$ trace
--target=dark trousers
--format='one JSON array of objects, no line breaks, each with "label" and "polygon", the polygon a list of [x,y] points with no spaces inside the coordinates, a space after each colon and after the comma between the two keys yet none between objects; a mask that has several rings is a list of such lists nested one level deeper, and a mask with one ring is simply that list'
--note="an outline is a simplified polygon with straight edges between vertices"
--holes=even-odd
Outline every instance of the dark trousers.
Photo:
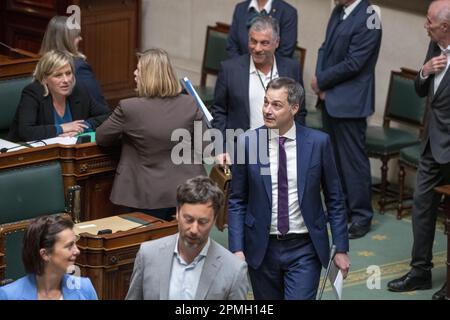
[{"label": "dark trousers", "polygon": [[174,207],[170,207],[170,208],[150,209],[129,208],[127,208],[128,213],[129,212],[139,212],[147,214],[159,219],[167,220],[169,221],[173,219],[172,216],[176,214],[176,208]]},{"label": "dark trousers", "polygon": [[415,274],[419,276],[430,271],[433,266],[432,261],[432,249],[434,240],[437,216],[437,211],[440,201],[441,196],[432,190],[437,186],[450,183],[450,163],[444,164],[437,163],[432,155],[429,143],[428,142],[420,159],[417,175],[417,179],[412,212],[413,242],[411,265]]},{"label": "dark trousers", "polygon": [[289,240],[280,241],[276,239],[270,238],[267,251],[262,263],[258,269],[254,269],[249,266],[249,273],[255,300],[310,300],[315,299],[320,279],[320,275],[322,266],[310,238],[307,234],[305,237]]},{"label": "dark trousers", "polygon": [[330,136],[332,143],[338,170],[340,176],[346,202],[348,215],[352,222],[365,226],[370,224],[373,216],[373,212],[371,194],[371,180],[370,163],[367,155],[365,146],[367,123],[365,118],[336,118],[329,115],[324,106],[322,109],[324,129]]}]

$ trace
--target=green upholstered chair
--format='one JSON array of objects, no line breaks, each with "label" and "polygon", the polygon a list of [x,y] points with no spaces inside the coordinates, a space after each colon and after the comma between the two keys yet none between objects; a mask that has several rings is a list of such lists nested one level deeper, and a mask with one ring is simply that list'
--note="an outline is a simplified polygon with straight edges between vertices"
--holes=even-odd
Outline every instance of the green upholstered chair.
[{"label": "green upholstered chair", "polygon": [[411,208],[411,205],[405,205],[404,202],[406,200],[412,199],[412,193],[407,194],[405,191],[405,185],[404,187],[406,172],[405,174],[405,169],[416,171],[419,165],[420,156],[421,152],[421,144],[419,143],[412,146],[406,147],[401,149],[399,153],[398,165],[399,167],[398,179],[399,189],[397,211],[397,219],[401,219],[403,210]]},{"label": "green upholstered chair", "polygon": [[[391,71],[390,82],[384,116],[383,126],[369,126],[367,130],[366,139],[367,152],[370,157],[380,159],[382,163],[381,170],[381,183],[377,185],[373,185],[373,189],[380,192],[380,212],[384,213],[387,202],[387,196],[397,198],[397,193],[388,188],[388,161],[398,156],[402,148],[416,144],[420,142],[420,135],[424,128],[424,123],[426,115],[426,99],[418,97],[415,91],[414,84],[414,80],[418,71],[402,68],[401,71]],[[391,122],[394,122],[411,127],[417,132],[391,127]]]},{"label": "green upholstered chair", "polygon": [[[60,214],[66,212],[65,201],[65,196],[61,168],[58,162],[45,163],[45,164],[22,167],[15,169],[3,169],[0,173],[0,252],[3,256],[0,255],[0,281],[7,279],[16,279],[24,275],[24,270],[21,257],[23,235],[30,221],[35,218],[43,215]],[[2,259],[7,261],[2,264]]]},{"label": "green upholstered chair", "polygon": [[23,88],[30,83],[31,83],[32,79],[31,77],[26,77],[24,78],[15,78],[3,80],[0,81],[0,139],[5,139],[8,133],[9,129],[14,117],[21,95]]},{"label": "green upholstered chair", "polygon": [[204,53],[202,65],[200,86],[194,86],[199,96],[207,107],[211,106],[214,101],[214,86],[211,87],[206,85],[207,77],[209,75],[213,75],[217,76],[221,66],[221,62],[227,59],[226,44],[230,27],[228,24],[217,22],[215,26],[208,26],[207,28]]}]

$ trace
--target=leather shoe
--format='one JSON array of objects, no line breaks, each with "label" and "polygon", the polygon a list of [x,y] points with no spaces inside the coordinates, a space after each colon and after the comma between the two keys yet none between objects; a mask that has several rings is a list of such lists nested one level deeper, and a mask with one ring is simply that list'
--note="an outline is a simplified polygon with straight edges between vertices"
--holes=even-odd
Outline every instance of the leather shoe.
[{"label": "leather shoe", "polygon": [[432,286],[431,281],[431,272],[428,276],[420,277],[414,276],[409,272],[400,278],[391,281],[387,283],[388,290],[395,292],[405,292],[417,290],[424,290],[431,289]]},{"label": "leather shoe", "polygon": [[348,230],[348,238],[351,239],[355,239],[360,238],[366,235],[370,230],[370,224],[366,226],[361,225],[357,223],[352,223]]},{"label": "leather shoe", "polygon": [[432,300],[446,300],[447,287],[447,283],[444,283],[444,284],[441,289],[434,293],[432,297]]}]

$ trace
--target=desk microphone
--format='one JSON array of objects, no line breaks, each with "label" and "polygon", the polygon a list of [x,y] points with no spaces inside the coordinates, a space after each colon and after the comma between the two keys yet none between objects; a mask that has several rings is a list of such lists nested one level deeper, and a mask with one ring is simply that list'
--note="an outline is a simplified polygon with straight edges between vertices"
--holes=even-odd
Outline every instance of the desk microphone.
[{"label": "desk microphone", "polygon": [[330,257],[326,271],[325,275],[320,292],[318,297],[317,300],[321,300],[329,274],[331,267],[332,262],[333,264],[335,253],[336,255],[336,245],[333,244],[330,251]]},{"label": "desk microphone", "polygon": [[0,149],[0,154],[2,154],[14,149],[20,148],[22,147],[33,148],[32,144],[40,142],[44,144],[45,145],[47,145],[44,141],[40,140],[36,140],[36,141],[21,143],[20,143],[16,146],[15,146],[8,148],[5,147]]}]

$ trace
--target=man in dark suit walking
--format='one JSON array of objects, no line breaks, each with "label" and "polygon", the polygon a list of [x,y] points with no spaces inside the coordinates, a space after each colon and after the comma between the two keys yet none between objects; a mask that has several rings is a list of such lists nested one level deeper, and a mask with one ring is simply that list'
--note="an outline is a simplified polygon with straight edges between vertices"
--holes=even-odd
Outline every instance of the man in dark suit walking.
[{"label": "man in dark suit walking", "polygon": [[[327,229],[327,218],[330,224],[333,241],[336,247],[335,263],[342,271],[345,278],[350,265],[348,255],[347,220],[340,181],[335,164],[330,140],[327,134],[299,125],[294,119],[304,98],[304,91],[300,84],[292,79],[282,77],[269,82],[263,105],[264,126],[247,132],[238,138],[236,158],[232,168],[233,175],[228,214],[229,218],[229,250],[247,262],[255,299],[314,299],[316,295],[322,266],[328,266],[330,247]],[[322,189],[328,210],[328,218],[324,213],[321,197]]]},{"label": "man in dark suit walking", "polygon": [[[368,0],[337,0],[338,4],[331,15],[327,29],[325,41],[319,50],[316,72],[311,84],[312,88],[321,98],[324,127],[331,137],[346,200],[348,214],[351,219],[352,223],[349,229],[349,238],[353,239],[362,237],[369,231],[373,214],[371,199],[371,182],[370,163],[365,148],[365,138],[367,125],[366,118],[374,112],[375,88],[375,67],[378,57],[381,41],[381,26],[377,15],[370,9]],[[376,24],[370,23],[375,15]]]},{"label": "man in dark suit walking", "polygon": [[[224,61],[216,83],[214,104],[210,107],[214,118],[213,126],[221,131],[224,138],[226,129],[240,129],[244,131],[257,128],[264,124],[261,109],[266,86],[270,80],[283,76],[290,77],[302,84],[300,65],[296,60],[275,55],[275,51],[279,44],[279,26],[276,20],[268,16],[255,18],[249,32],[249,53]],[[304,124],[306,109],[303,102],[296,117],[300,124]]]},{"label": "man in dark suit walking", "polygon": [[[425,27],[431,40],[425,62],[415,81],[417,94],[422,97],[428,96],[429,108],[425,138],[422,142],[422,151],[417,176],[417,182],[412,213],[412,221],[414,241],[412,251],[411,270],[401,278],[393,280],[388,283],[388,290],[400,292],[430,289],[432,285],[431,279],[432,259],[432,251],[440,196],[432,190],[437,186],[450,183],[450,137],[449,133],[450,119],[450,74],[448,70],[450,62],[450,0],[439,0],[431,3],[429,8]],[[433,295],[433,299],[444,299],[446,292],[446,285]]]},{"label": "man in dark suit walking", "polygon": [[227,50],[229,58],[234,58],[248,53],[248,30],[254,19],[258,16],[268,15],[274,18],[279,22],[280,32],[280,44],[276,51],[279,56],[292,57],[296,47],[297,39],[297,28],[298,22],[297,11],[294,7],[282,0],[246,0],[237,4],[235,8],[229,36],[227,40]]}]

